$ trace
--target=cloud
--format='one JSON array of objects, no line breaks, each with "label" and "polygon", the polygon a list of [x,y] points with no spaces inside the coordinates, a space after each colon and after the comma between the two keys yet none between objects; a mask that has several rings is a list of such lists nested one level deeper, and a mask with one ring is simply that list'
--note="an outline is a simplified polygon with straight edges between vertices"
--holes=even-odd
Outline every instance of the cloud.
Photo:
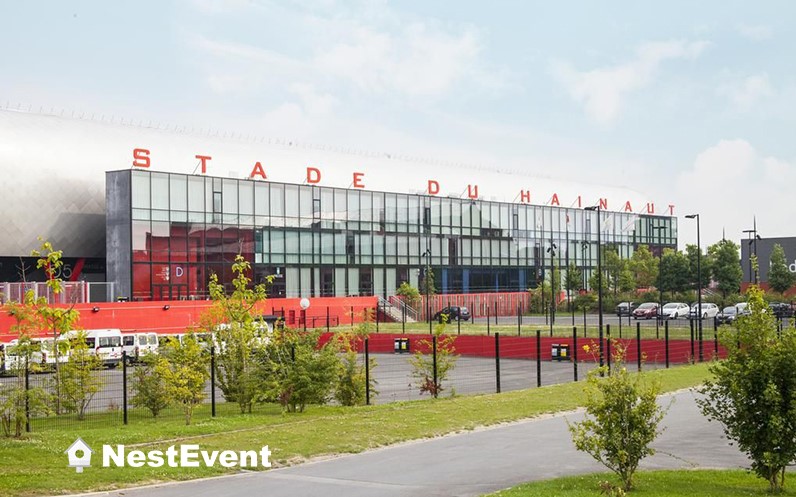
[{"label": "cloud", "polygon": [[553,63],[552,72],[555,78],[564,84],[572,99],[582,105],[587,115],[597,122],[604,125],[614,122],[621,112],[624,100],[628,94],[641,89],[648,85],[656,74],[661,64],[666,60],[679,59],[689,60],[698,57],[710,44],[705,41],[693,41],[674,40],[670,41],[646,43],[639,46],[636,50],[635,58],[625,63],[584,71],[578,71],[569,62],[557,61]]},{"label": "cloud", "polygon": [[771,39],[773,35],[773,31],[769,26],[763,25],[749,25],[743,24],[736,27],[739,34],[745,38],[755,42],[764,41]]},{"label": "cloud", "polygon": [[[505,71],[489,67],[483,56],[483,34],[473,26],[442,23],[432,19],[407,21],[384,5],[377,15],[370,9],[342,14],[324,13],[325,9],[309,14],[300,6],[279,13],[290,18],[289,23],[294,29],[292,36],[302,41],[302,48],[288,54],[289,46],[268,44],[267,38],[243,42],[214,38],[204,35],[186,35],[186,42],[197,54],[210,88],[220,93],[255,90],[263,81],[283,81],[283,88],[301,81],[311,81],[327,93],[358,92],[373,96],[391,95],[400,98],[443,98],[455,87],[492,90],[503,88]],[[263,16],[264,31],[274,17],[265,9],[253,9],[251,16]],[[199,13],[211,12],[217,3],[201,1]]]},{"label": "cloud", "polygon": [[[793,235],[790,231],[792,210],[774,207],[792,205],[792,186],[796,181],[796,164],[782,159],[761,154],[748,141],[741,139],[723,140],[699,153],[690,168],[678,176],[674,185],[679,214],[690,212],[700,213],[702,240],[712,243],[721,238],[724,230],[728,239],[739,241],[742,230],[751,226],[753,216],[757,216],[758,226],[763,236],[768,237]],[[690,227],[681,225],[680,232],[681,244],[693,243],[695,237]]]},{"label": "cloud", "polygon": [[761,100],[774,94],[767,72],[762,74],[749,76],[736,83],[723,85],[718,88],[717,93],[729,99],[738,110],[747,111],[751,109]]}]

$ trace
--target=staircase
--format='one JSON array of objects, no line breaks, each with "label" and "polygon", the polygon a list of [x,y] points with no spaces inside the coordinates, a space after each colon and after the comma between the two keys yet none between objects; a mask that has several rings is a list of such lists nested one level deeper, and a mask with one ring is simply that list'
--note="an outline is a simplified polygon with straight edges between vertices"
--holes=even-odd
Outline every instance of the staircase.
[{"label": "staircase", "polygon": [[406,323],[412,323],[417,321],[418,316],[418,312],[399,298],[392,297],[388,300],[379,296],[378,301],[379,310],[395,322],[401,322],[405,319]]}]

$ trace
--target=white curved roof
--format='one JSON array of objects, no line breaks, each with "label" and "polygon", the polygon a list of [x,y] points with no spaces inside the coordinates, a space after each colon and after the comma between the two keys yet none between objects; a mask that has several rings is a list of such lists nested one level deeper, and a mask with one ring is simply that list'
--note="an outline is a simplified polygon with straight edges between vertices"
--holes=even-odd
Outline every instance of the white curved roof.
[{"label": "white curved roof", "polygon": [[[550,205],[554,193],[562,206],[588,205],[594,205],[601,197],[607,200],[609,210],[624,210],[628,200],[634,212],[646,212],[647,196],[631,189],[559,180],[379,154],[349,153],[341,150],[254,138],[227,138],[196,133],[169,131],[146,127],[21,112],[0,110],[0,169],[5,185],[2,201],[7,236],[0,240],[0,255],[26,255],[37,245],[36,236],[43,236],[70,256],[104,256],[105,171],[132,168],[134,148],[149,150],[150,170],[198,174],[196,155],[212,156],[207,168],[207,175],[242,178],[248,178],[255,164],[260,161],[269,181],[303,184],[310,166],[322,171],[320,185],[351,188],[355,173],[363,173],[359,180],[367,190],[409,193],[425,193],[430,179],[439,182],[439,196],[467,197],[469,185],[477,185],[479,199],[520,203],[520,190],[530,191],[530,203]],[[655,213],[663,213],[665,205],[658,205]]]}]

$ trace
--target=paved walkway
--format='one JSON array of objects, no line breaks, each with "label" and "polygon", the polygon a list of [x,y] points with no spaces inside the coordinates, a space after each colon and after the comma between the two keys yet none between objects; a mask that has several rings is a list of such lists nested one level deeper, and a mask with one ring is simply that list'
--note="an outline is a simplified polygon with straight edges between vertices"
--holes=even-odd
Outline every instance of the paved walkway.
[{"label": "paved walkway", "polygon": [[[604,470],[586,454],[575,451],[565,422],[581,419],[581,414],[570,413],[493,428],[375,450],[364,453],[264,472],[253,472],[205,480],[115,491],[107,495],[133,497],[201,497],[266,495],[270,497],[334,496],[341,495],[356,497],[443,496],[476,496],[528,481]],[[747,459],[723,439],[720,424],[707,422],[698,411],[692,391],[673,394],[674,401],[664,421],[667,428],[655,443],[659,453],[643,462],[643,469],[684,468],[734,468],[747,466]],[[664,403],[671,397],[663,397]]]}]

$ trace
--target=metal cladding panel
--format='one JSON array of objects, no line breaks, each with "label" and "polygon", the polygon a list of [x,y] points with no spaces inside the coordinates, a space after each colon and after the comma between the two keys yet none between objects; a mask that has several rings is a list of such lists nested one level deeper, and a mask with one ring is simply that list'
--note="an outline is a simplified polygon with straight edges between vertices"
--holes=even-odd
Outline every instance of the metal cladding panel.
[{"label": "metal cladding panel", "polygon": [[[148,149],[151,170],[196,174],[200,155],[213,157],[207,163],[207,175],[247,178],[258,161],[270,181],[299,184],[307,181],[307,167],[316,167],[321,173],[320,185],[348,188],[357,183],[356,173],[366,190],[421,194],[427,190],[430,179],[439,182],[438,196],[466,197],[469,186],[477,186],[479,199],[518,203],[521,190],[530,191],[530,204],[550,204],[554,193],[561,206],[584,205],[595,205],[601,197],[609,200],[608,209],[619,211],[629,200],[635,213],[640,212],[651,199],[643,194],[627,188],[566,181],[430,161],[422,161],[386,154],[352,153],[282,141],[270,143],[262,139],[242,138],[229,139],[195,133],[168,131],[153,128],[4,110],[0,112],[0,173],[4,179],[3,214],[4,236],[0,241],[0,257],[28,254],[37,244],[38,235],[48,239],[70,257],[103,257],[105,249],[105,171],[131,168],[133,161],[133,149]],[[660,199],[656,213],[664,213],[664,199]]]}]

